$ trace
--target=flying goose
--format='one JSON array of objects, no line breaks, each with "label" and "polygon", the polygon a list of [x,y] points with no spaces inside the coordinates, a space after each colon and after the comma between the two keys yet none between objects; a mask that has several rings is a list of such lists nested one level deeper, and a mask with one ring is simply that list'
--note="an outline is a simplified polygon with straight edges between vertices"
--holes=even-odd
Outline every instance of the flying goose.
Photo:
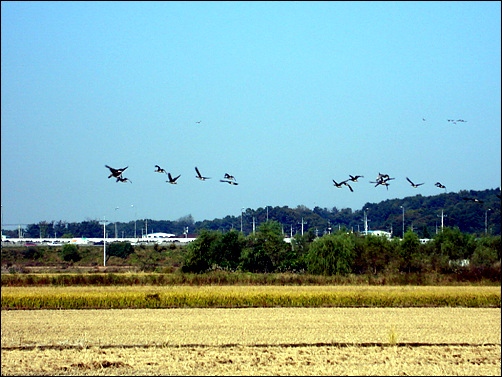
[{"label": "flying goose", "polygon": [[228,183],[232,185],[238,185],[238,183],[231,180],[220,180],[220,182],[223,182]]},{"label": "flying goose", "polygon": [[117,177],[116,183],[117,182],[128,182],[132,183],[132,181],[127,178],[122,178],[124,177],[121,176]]},{"label": "flying goose", "polygon": [[472,201],[474,202],[479,203],[483,203],[485,202],[476,198],[470,198],[464,197],[461,199],[466,200]]},{"label": "flying goose", "polygon": [[341,188],[344,184],[345,185],[349,188],[352,193],[353,191],[353,190],[351,186],[347,183],[347,180],[337,183],[335,180],[333,180],[334,184],[337,188]]},{"label": "flying goose", "polygon": [[436,182],[435,185],[437,187],[443,189],[447,188],[439,182]]},{"label": "flying goose", "polygon": [[166,169],[161,168],[159,165],[155,165],[156,168],[158,168],[154,171],[157,172],[162,173],[166,173],[166,174],[168,173],[164,170]]},{"label": "flying goose", "polygon": [[199,180],[203,181],[207,179],[210,179],[210,177],[203,177],[200,173],[197,167],[195,167],[196,172],[197,174],[196,178],[201,179]]},{"label": "flying goose", "polygon": [[111,170],[111,174],[107,177],[109,178],[113,177],[111,176],[118,178],[116,177],[121,177],[122,173],[129,167],[127,165],[125,168],[119,169],[115,169],[107,165],[104,166]]},{"label": "flying goose", "polygon": [[231,175],[230,175],[227,173],[225,173],[224,178],[227,179],[231,180],[235,180],[235,177]]},{"label": "flying goose", "polygon": [[167,182],[171,184],[177,184],[176,180],[180,177],[180,175],[176,176],[178,177],[172,178],[171,173],[167,173],[168,175],[169,180],[165,182]]},{"label": "flying goose", "polygon": [[370,181],[370,183],[375,183],[375,187],[379,186],[377,185],[382,185],[386,186],[387,190],[388,190],[389,185],[388,181],[390,180],[394,180],[396,178],[392,178],[388,176],[390,175],[384,174],[383,175],[379,173],[379,178],[377,178],[377,180],[373,182]]},{"label": "flying goose", "polygon": [[[376,181],[387,180],[391,179],[389,175],[387,174],[385,174],[379,173],[376,179]],[[394,179],[393,177],[392,179]]]},{"label": "flying goose", "polygon": [[414,184],[407,176],[406,178],[413,188],[417,188],[419,186],[424,184],[425,183]]},{"label": "flying goose", "polygon": [[353,176],[349,174],[350,180],[354,182],[357,182],[358,180],[358,178],[364,178],[364,176],[359,175]]}]

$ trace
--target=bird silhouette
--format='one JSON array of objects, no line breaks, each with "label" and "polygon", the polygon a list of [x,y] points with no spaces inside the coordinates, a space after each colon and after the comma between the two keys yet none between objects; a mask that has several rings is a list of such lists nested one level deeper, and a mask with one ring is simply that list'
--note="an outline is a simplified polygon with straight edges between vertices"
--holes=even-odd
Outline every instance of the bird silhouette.
[{"label": "bird silhouette", "polygon": [[[379,173],[376,179],[376,181],[385,180],[391,179],[389,178],[391,177],[387,174],[385,174]],[[393,177],[392,179],[394,179]]]},{"label": "bird silhouette", "polygon": [[176,176],[178,177],[172,178],[171,173],[167,173],[168,175],[169,180],[165,182],[167,182],[171,184],[177,184],[176,180],[180,177],[180,175]]},{"label": "bird silhouette", "polygon": [[156,168],[158,168],[154,171],[157,172],[162,173],[166,173],[166,174],[168,173],[164,170],[166,169],[161,168],[159,165],[155,165]]},{"label": "bird silhouette", "polygon": [[116,183],[117,182],[128,182],[132,183],[132,181],[127,178],[122,178],[124,177],[121,176],[117,177]]},{"label": "bird silhouette", "polygon": [[424,184],[425,183],[414,184],[407,176],[406,178],[413,188],[415,188],[419,187],[419,186]]},{"label": "bird silhouette", "polygon": [[238,183],[231,180],[220,180],[220,182],[223,182],[228,183],[232,185],[238,185]]},{"label": "bird silhouette", "polygon": [[199,180],[203,181],[207,179],[210,179],[210,177],[205,177],[201,175],[197,167],[195,167],[196,172],[197,174],[196,178],[201,179]]},{"label": "bird silhouette", "polygon": [[350,180],[354,182],[357,182],[358,180],[358,178],[364,178],[364,176],[359,175],[353,176],[349,174]]},{"label": "bird silhouette", "polygon": [[370,183],[375,183],[375,187],[377,187],[379,185],[387,186],[386,187],[387,191],[389,186],[388,180],[393,180],[396,178],[392,178],[387,174],[380,174],[380,172],[376,181],[370,181]]},{"label": "bird silhouette", "polygon": [[461,199],[471,201],[478,203],[483,203],[485,202],[476,198],[472,198],[464,197]]},{"label": "bird silhouette", "polygon": [[227,173],[225,173],[224,178],[227,179],[231,180],[235,180],[235,177],[231,175],[230,175]]},{"label": "bird silhouette", "polygon": [[105,165],[111,172],[111,174],[107,177],[109,178],[113,177],[111,176],[118,178],[116,177],[121,177],[122,173],[129,167],[127,165],[125,168],[119,169],[115,169],[107,165]]},{"label": "bird silhouette", "polygon": [[338,183],[334,180],[333,179],[334,185],[335,187],[340,188],[344,185],[348,187],[349,188],[352,193],[353,191],[353,190],[351,186],[347,183],[347,180],[346,180]]},{"label": "bird silhouette", "polygon": [[446,187],[439,182],[437,182],[436,181],[435,186],[442,189],[446,189]]}]

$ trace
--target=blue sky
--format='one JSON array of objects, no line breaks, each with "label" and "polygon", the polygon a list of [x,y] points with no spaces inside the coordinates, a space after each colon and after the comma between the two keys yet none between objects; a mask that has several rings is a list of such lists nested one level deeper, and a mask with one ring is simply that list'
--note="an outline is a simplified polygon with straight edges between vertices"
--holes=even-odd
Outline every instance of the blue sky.
[{"label": "blue sky", "polygon": [[[241,209],[275,206],[361,209],[365,204],[420,194],[427,196],[445,192],[434,185],[438,180],[450,191],[496,189],[501,183],[501,2],[67,2],[1,2],[1,204],[4,224],[28,224],[55,220],[78,222],[90,219],[124,221],[137,219],[174,220],[191,214],[195,221],[240,215]],[[132,183],[111,180],[105,164],[117,168],[128,167],[124,174]],[[349,188],[334,188],[332,180],[343,181],[351,174],[365,176]],[[370,184],[380,172],[395,178],[387,189]],[[167,184],[167,175],[153,172],[157,164],[175,175],[181,174],[177,185]],[[239,186],[219,182],[226,172],[235,176]],[[195,166],[212,179],[202,182],[195,178]],[[415,189],[405,179],[425,184]],[[447,119],[466,120],[454,124]]]}]

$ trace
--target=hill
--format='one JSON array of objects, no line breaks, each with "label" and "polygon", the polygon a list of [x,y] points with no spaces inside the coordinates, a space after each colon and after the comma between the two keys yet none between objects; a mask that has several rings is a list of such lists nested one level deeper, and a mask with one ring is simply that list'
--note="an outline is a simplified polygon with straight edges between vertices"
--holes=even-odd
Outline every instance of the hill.
[{"label": "hill", "polygon": [[[332,209],[316,207],[312,209],[302,206],[291,208],[287,206],[262,208],[253,209],[249,208],[244,211],[242,217],[228,216],[218,219],[195,222],[192,216],[188,215],[174,221],[144,219],[116,224],[118,236],[132,237],[136,234],[139,238],[144,233],[161,232],[181,235],[186,232],[197,235],[202,229],[226,231],[233,229],[242,230],[246,234],[253,232],[253,222],[256,227],[268,219],[282,223],[283,232],[288,235],[304,232],[311,232],[319,236],[342,227],[355,232],[362,232],[365,228],[364,218],[366,214],[368,230],[383,230],[391,232],[393,236],[401,237],[403,233],[403,208],[404,210],[404,230],[411,228],[421,238],[431,238],[442,225],[453,228],[458,227],[461,232],[479,235],[486,233],[496,235],[501,235],[501,207],[500,188],[479,191],[467,190],[430,196],[417,195],[403,198],[386,200],[378,203],[367,203],[359,210],[333,207]],[[64,233],[70,237],[102,237],[103,229],[98,220],[90,220],[77,223],[69,223],[61,221],[43,222],[29,225],[22,230],[24,237],[51,237],[56,234],[60,238]],[[107,225],[108,234],[113,237],[115,233],[115,223]],[[12,237],[18,237],[18,230],[12,231],[3,230],[3,234]]]}]

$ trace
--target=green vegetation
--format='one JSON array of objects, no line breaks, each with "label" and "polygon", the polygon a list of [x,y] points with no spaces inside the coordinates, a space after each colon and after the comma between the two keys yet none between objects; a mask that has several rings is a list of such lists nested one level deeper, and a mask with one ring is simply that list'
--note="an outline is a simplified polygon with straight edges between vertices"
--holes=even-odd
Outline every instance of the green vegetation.
[{"label": "green vegetation", "polygon": [[[269,219],[276,221],[284,228],[284,232],[301,233],[301,223],[302,218],[308,225],[307,231],[314,235],[329,233],[329,228],[336,229],[345,228],[357,233],[362,225],[363,216],[365,210],[371,221],[371,228],[389,231],[393,230],[395,236],[403,237],[401,227],[403,219],[401,206],[405,207],[405,231],[411,225],[420,238],[430,238],[435,234],[438,227],[438,215],[445,214],[444,225],[451,228],[456,227],[462,232],[477,236],[490,235],[501,235],[501,215],[500,188],[480,191],[474,190],[462,190],[457,193],[453,192],[430,196],[419,195],[397,199],[386,200],[379,203],[367,203],[359,210],[334,207],[330,209],[317,207],[310,209],[301,205],[294,208],[280,206],[253,209],[248,208],[243,212],[242,221],[243,233],[249,236],[253,231],[253,219],[259,224],[263,224]],[[182,235],[187,226],[195,235],[201,234],[202,230],[218,230],[224,233],[241,226],[241,216],[227,216],[221,219],[207,220],[195,222],[191,214],[174,221],[164,220],[140,219],[126,223],[108,224],[108,231],[113,235],[116,225],[118,233],[128,237],[134,237],[137,225],[148,222],[148,226],[157,231]],[[30,225],[21,230],[26,238],[61,236],[96,238],[103,237],[103,228],[97,219],[78,223],[69,223],[64,221],[42,222]],[[2,234],[15,238],[20,230],[4,230]],[[463,200],[467,197],[479,199],[480,203]]]},{"label": "green vegetation", "polygon": [[[313,275],[346,277],[350,282],[350,276],[362,277],[363,281],[380,281],[384,284],[435,284],[441,280],[477,283],[491,282],[500,284],[501,272],[501,236],[493,236],[478,238],[460,232],[458,228],[446,228],[427,243],[421,243],[415,233],[409,229],[402,240],[372,235],[364,236],[342,230],[316,238],[310,234],[296,235],[289,244],[283,240],[279,223],[272,221],[259,225],[256,233],[246,236],[236,231],[224,233],[217,231],[203,231],[196,240],[185,246],[168,245],[138,246],[134,247],[126,242],[110,244],[107,248],[106,272],[117,272],[121,271],[190,274],[205,274],[218,271],[235,272],[238,280],[246,274],[268,274],[289,273],[293,276]],[[67,270],[74,272],[102,272],[103,247],[66,244],[62,247],[10,247],[2,249],[2,271],[11,273],[22,272],[59,272]]]}]

